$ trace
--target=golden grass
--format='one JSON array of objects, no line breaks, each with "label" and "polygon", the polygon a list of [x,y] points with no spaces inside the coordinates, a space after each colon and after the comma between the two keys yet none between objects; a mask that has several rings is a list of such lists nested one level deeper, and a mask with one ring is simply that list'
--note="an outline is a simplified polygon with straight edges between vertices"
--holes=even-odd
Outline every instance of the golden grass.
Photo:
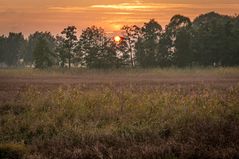
[{"label": "golden grass", "polygon": [[1,103],[0,108],[1,122],[0,137],[0,143],[6,143],[10,142],[19,143],[24,143],[29,147],[30,153],[26,158],[60,158],[64,159],[87,158],[165,158],[221,158],[226,159],[239,157],[239,98],[239,86],[224,89],[218,88],[211,88],[202,85],[191,89],[179,88],[158,88],[152,89],[122,88],[123,89],[107,87],[99,89],[84,90],[80,88],[69,87],[65,88],[61,87],[43,92],[35,88],[31,87],[25,91],[20,93],[17,99],[10,102]]}]

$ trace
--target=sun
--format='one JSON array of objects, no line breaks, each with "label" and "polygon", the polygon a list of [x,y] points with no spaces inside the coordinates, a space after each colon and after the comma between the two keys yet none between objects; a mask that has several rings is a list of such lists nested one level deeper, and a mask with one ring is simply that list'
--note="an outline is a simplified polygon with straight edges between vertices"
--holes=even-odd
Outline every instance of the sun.
[{"label": "sun", "polygon": [[115,36],[114,39],[115,42],[119,43],[121,41],[121,37],[119,36]]}]

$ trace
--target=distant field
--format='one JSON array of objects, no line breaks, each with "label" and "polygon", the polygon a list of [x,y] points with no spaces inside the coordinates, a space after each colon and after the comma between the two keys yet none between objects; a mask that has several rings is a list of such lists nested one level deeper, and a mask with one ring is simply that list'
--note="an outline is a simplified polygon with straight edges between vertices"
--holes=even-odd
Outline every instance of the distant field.
[{"label": "distant field", "polygon": [[192,87],[196,87],[200,85],[207,87],[214,87],[227,88],[233,86],[238,85],[239,79],[239,67],[233,67],[231,68],[210,68],[176,69],[172,68],[164,69],[151,69],[117,70],[89,70],[73,69],[69,70],[65,69],[61,70],[57,69],[45,70],[23,69],[0,69],[0,99],[5,100],[13,99],[19,91],[24,90],[29,87],[34,87],[40,90],[48,90],[56,88],[60,86],[63,87],[70,87],[68,86],[79,88],[86,90],[93,89],[97,89],[103,87],[126,88],[133,87],[137,89],[155,89],[159,87],[164,87],[168,89],[178,87],[184,87],[188,88]]},{"label": "distant field", "polygon": [[56,70],[8,69],[0,69],[0,157],[8,155],[13,158],[41,159],[52,158],[66,159],[91,158],[118,158],[122,159],[133,158],[151,158],[174,159],[209,158],[222,159],[239,158],[239,68],[206,68],[180,69],[170,68],[166,69],[103,70]]}]

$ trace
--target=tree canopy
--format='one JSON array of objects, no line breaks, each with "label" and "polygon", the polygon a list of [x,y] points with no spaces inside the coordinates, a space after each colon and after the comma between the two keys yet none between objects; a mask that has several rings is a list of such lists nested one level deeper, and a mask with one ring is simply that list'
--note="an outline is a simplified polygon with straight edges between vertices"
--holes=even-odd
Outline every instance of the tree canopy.
[{"label": "tree canopy", "polygon": [[79,44],[79,50],[81,58],[80,57],[83,66],[84,64],[86,67],[93,68],[107,68],[116,67],[118,62],[118,60],[116,52],[114,43],[111,39],[107,37],[103,29],[102,28],[98,28],[95,26],[91,26],[93,27],[89,27],[84,30],[83,31],[80,37]]},{"label": "tree canopy", "polygon": [[48,42],[44,37],[40,37],[37,42],[35,47],[33,51],[33,60],[35,64],[35,67],[37,68],[44,69],[42,68],[47,68],[53,65],[54,61],[54,56],[52,51],[51,50],[50,46]]}]

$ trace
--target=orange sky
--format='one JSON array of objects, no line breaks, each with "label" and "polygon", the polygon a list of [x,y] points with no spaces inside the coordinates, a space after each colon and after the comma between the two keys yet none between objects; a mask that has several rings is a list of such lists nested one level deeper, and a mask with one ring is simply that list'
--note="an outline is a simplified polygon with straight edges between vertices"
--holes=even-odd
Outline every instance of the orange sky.
[{"label": "orange sky", "polygon": [[123,0],[38,0],[40,1],[32,0],[0,0],[0,34],[8,34],[8,32],[22,32],[27,35],[36,31],[49,31],[55,34],[60,33],[63,29],[65,27],[69,25],[74,25],[78,28],[79,32],[85,27],[93,25],[101,26],[108,32],[117,31],[125,24],[135,24],[140,25],[152,18],[154,18],[163,26],[168,23],[171,17],[176,14],[180,14],[194,18],[200,14],[211,11],[215,11],[224,14],[232,15],[239,14],[239,0],[127,0],[129,1]]}]

